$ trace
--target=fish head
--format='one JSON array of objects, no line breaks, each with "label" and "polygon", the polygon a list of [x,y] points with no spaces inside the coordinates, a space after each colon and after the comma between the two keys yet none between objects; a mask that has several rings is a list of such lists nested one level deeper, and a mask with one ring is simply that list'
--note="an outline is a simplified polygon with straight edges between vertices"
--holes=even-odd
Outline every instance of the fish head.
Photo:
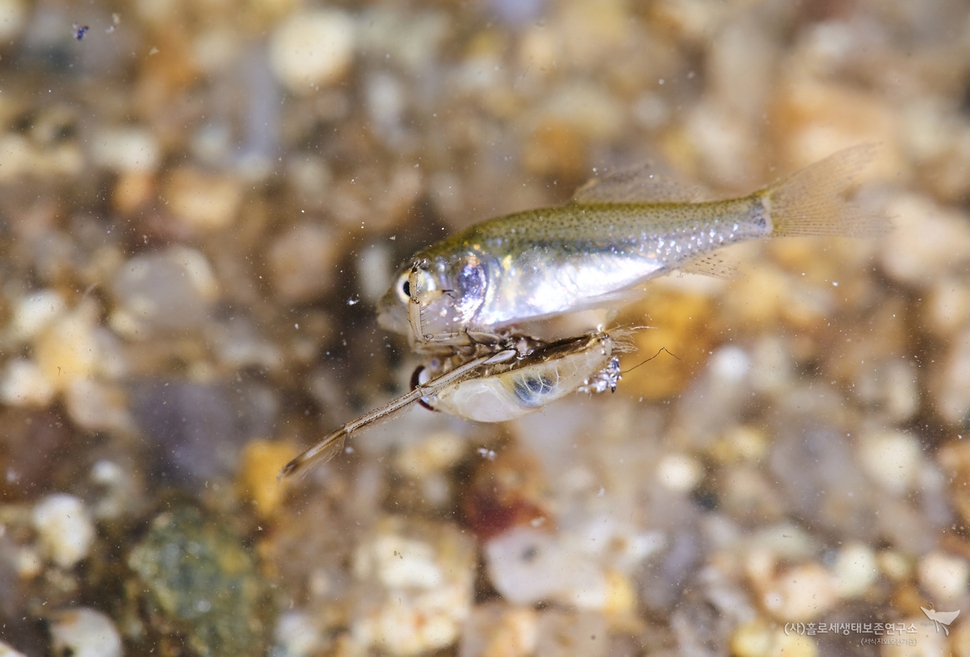
[{"label": "fish head", "polygon": [[476,317],[486,301],[489,285],[487,261],[477,253],[471,250],[438,257],[417,257],[399,270],[391,287],[378,304],[378,323],[387,330],[409,335],[418,342],[451,334],[461,333],[476,327]]}]

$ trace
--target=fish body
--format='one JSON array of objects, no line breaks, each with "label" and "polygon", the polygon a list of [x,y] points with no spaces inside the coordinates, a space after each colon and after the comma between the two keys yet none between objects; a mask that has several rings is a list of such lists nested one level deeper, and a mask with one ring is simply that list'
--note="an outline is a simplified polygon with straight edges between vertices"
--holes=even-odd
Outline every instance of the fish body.
[{"label": "fish body", "polygon": [[767,237],[806,235],[836,235],[859,236],[879,233],[884,221],[863,215],[844,202],[843,195],[853,182],[853,174],[872,157],[872,147],[864,146],[842,151],[778,183],[741,198],[705,202],[609,201],[610,194],[583,193],[566,206],[525,211],[484,221],[418,252],[408,261],[379,305],[379,321],[385,328],[410,335],[416,351],[431,351],[474,342],[476,334],[496,334],[516,324],[598,307],[614,306],[643,297],[642,283],[678,269],[713,274],[724,271],[714,254],[725,246]]}]

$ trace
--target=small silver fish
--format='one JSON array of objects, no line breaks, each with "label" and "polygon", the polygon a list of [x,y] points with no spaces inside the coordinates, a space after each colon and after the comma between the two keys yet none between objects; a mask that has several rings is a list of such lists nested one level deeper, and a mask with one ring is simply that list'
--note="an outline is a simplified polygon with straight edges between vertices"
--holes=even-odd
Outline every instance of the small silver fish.
[{"label": "small silver fish", "polygon": [[514,419],[535,411],[574,392],[601,392],[615,389],[620,377],[619,361],[615,354],[626,349],[607,333],[593,332],[584,335],[548,343],[517,337],[503,349],[466,360],[457,353],[446,359],[432,358],[418,370],[432,378],[416,380],[411,391],[339,428],[287,464],[279,478],[291,477],[331,458],[343,450],[346,439],[353,433],[385,419],[419,401],[431,408],[465,419],[482,422],[499,422]]},{"label": "small silver fish", "polygon": [[642,176],[608,178],[583,187],[568,205],[521,212],[484,221],[416,253],[401,270],[393,286],[379,303],[379,323],[388,330],[408,334],[416,352],[447,351],[457,346],[499,340],[504,329],[516,324],[589,309],[613,306],[645,297],[642,283],[676,270],[719,275],[726,271],[713,254],[724,246],[762,238],[807,235],[868,236],[883,233],[889,226],[884,218],[864,214],[846,203],[843,195],[853,186],[855,175],[873,158],[875,147],[866,144],[841,151],[781,181],[741,198],[708,202],[637,200],[637,187],[646,179]]}]

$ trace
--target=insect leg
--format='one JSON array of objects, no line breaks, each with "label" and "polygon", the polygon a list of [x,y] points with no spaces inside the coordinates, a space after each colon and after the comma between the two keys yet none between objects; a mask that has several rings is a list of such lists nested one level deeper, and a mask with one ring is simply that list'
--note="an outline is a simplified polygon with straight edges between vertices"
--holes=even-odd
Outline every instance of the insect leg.
[{"label": "insect leg", "polygon": [[281,480],[306,471],[315,464],[326,462],[342,450],[345,440],[354,432],[385,419],[416,401],[429,396],[448,386],[474,375],[479,368],[514,357],[516,353],[513,349],[495,353],[487,354],[471,360],[444,374],[426,383],[417,386],[409,392],[394,399],[386,404],[355,419],[332,432],[284,466],[279,476]]}]

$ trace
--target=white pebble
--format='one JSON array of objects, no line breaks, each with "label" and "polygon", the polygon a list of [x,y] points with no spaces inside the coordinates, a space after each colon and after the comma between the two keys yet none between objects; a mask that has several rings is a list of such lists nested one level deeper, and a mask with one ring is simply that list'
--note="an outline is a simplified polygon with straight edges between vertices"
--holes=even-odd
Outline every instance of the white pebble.
[{"label": "white pebble", "polygon": [[157,169],[160,158],[160,147],[151,131],[147,129],[135,127],[114,127],[100,130],[91,138],[91,156],[96,165],[115,171],[150,173]]},{"label": "white pebble", "polygon": [[51,619],[50,631],[55,655],[69,654],[73,657],[120,657],[123,653],[121,638],[111,619],[103,613],[89,608],[82,607],[58,612]]},{"label": "white pebble", "polygon": [[421,523],[399,517],[391,517],[378,522],[373,536],[362,541],[354,556],[354,575],[362,589],[370,592],[355,611],[350,631],[353,640],[363,647],[372,646],[383,654],[409,656],[444,649],[457,641],[471,608],[474,588],[475,554],[471,539],[452,526],[444,524]]},{"label": "white pebble", "polygon": [[46,406],[52,401],[55,391],[53,386],[35,362],[27,359],[18,358],[9,360],[0,377],[0,401],[13,406]]},{"label": "white pebble", "polygon": [[62,296],[54,290],[42,289],[27,295],[19,299],[14,306],[12,320],[8,330],[10,338],[16,341],[29,340],[38,334],[60,315],[64,312],[66,305]]},{"label": "white pebble", "polygon": [[360,554],[357,561],[358,569],[373,567],[383,585],[391,589],[410,587],[425,589],[433,589],[443,582],[444,576],[436,562],[436,555],[431,545],[422,541],[410,539],[399,535],[388,534],[379,537],[367,547],[369,554]]},{"label": "white pebble", "polygon": [[395,460],[395,465],[399,471],[413,478],[422,479],[452,467],[458,463],[464,454],[466,444],[459,435],[449,432],[434,432],[420,441],[406,444],[401,450]]},{"label": "white pebble", "polygon": [[545,600],[553,600],[586,609],[603,609],[609,601],[609,584],[601,565],[570,544],[574,542],[570,536],[553,534],[529,527],[517,527],[490,540],[484,548],[490,580],[497,591],[510,602],[517,604],[533,604]]},{"label": "white pebble", "polygon": [[80,378],[73,381],[65,390],[64,403],[70,417],[79,426],[89,431],[130,430],[133,426],[133,421],[128,412],[126,395],[123,390],[103,383],[92,378]]},{"label": "white pebble", "polygon": [[664,456],[657,465],[657,478],[664,487],[675,492],[686,493],[694,489],[703,477],[703,469],[700,463],[694,458],[688,455],[675,453]]},{"label": "white pebble", "polygon": [[818,564],[810,562],[779,572],[774,580],[773,585],[763,593],[764,606],[778,619],[787,622],[806,622],[822,616],[838,602],[836,583],[835,579],[830,572]]},{"label": "white pebble", "polygon": [[919,564],[918,571],[920,584],[931,596],[934,600],[942,602],[953,601],[960,598],[967,592],[970,575],[970,566],[964,559],[941,552],[935,551],[922,558]]},{"label": "white pebble", "polygon": [[859,457],[863,468],[872,480],[891,493],[901,494],[911,489],[917,480],[922,462],[922,450],[917,440],[907,433],[896,431],[887,431],[879,434],[863,436],[859,446]]},{"label": "white pebble", "polygon": [[899,583],[904,582],[912,576],[913,570],[913,565],[907,557],[901,553],[893,550],[883,550],[877,556],[877,561],[882,573],[894,582]]},{"label": "white pebble", "polygon": [[863,543],[853,542],[845,546],[838,554],[834,567],[834,571],[838,593],[841,598],[853,598],[862,596],[873,583],[877,580],[879,572],[875,553]]},{"label": "white pebble", "polygon": [[15,551],[13,559],[14,566],[17,573],[22,579],[27,580],[32,579],[40,575],[44,567],[44,563],[35,550],[28,547],[23,547]]},{"label": "white pebble", "polygon": [[19,33],[26,21],[27,15],[25,4],[22,0],[0,0],[0,39],[4,42],[12,41]]},{"label": "white pebble", "polygon": [[8,644],[0,640],[0,657],[26,657],[24,654],[16,650]]},{"label": "white pebble", "polygon": [[461,641],[458,653],[460,657],[487,657],[491,656],[516,657],[528,657],[536,652],[538,637],[538,613],[530,607],[510,607],[498,601],[474,607],[462,634]]},{"label": "white pebble", "polygon": [[244,197],[244,190],[238,176],[209,174],[191,167],[175,169],[165,185],[162,194],[168,204],[168,209],[188,227],[200,233],[211,233],[229,228],[237,219],[238,211]]},{"label": "white pebble", "polygon": [[268,264],[272,282],[275,290],[285,302],[303,302],[315,298],[331,287],[336,271],[336,262],[342,254],[337,235],[327,226],[314,222],[302,222],[290,227],[275,239],[268,249]]},{"label": "white pebble", "polygon": [[276,646],[272,653],[281,657],[304,657],[320,653],[324,647],[324,643],[319,626],[312,615],[304,611],[294,610],[285,612],[278,619],[274,632]]},{"label": "white pebble", "polygon": [[54,563],[63,568],[70,568],[87,557],[95,537],[95,526],[82,501],[73,496],[65,494],[54,494],[45,498],[33,508],[33,524],[38,534],[39,541],[46,554]]},{"label": "white pebble", "polygon": [[270,60],[273,71],[284,86],[294,93],[303,94],[311,93],[319,86],[334,83],[344,76],[352,62],[355,38],[353,20],[346,12],[330,9],[295,14],[277,28],[272,36],[270,46]]},{"label": "white pebble", "polygon": [[392,279],[393,275],[392,269],[394,256],[389,246],[381,243],[375,243],[364,249],[357,261],[357,275],[362,294],[368,302],[375,303],[379,300],[386,290],[388,281]]},{"label": "white pebble", "polygon": [[96,328],[99,320],[100,308],[94,300],[88,299],[83,301],[72,311],[60,317],[46,330],[39,336],[34,345],[34,358],[46,378],[58,390],[65,388],[75,379],[89,376],[98,371],[102,360],[102,355],[96,335]]},{"label": "white pebble", "polygon": [[709,366],[717,381],[727,384],[740,382],[750,369],[751,361],[746,352],[741,348],[729,345],[721,348],[712,356]]},{"label": "white pebble", "polygon": [[948,208],[941,207],[926,197],[910,194],[904,194],[890,202],[886,208],[886,213],[893,218],[893,230],[886,237],[880,250],[883,268],[890,278],[905,284],[928,286],[947,274],[956,271],[970,260],[970,225],[965,214]]},{"label": "white pebble", "polygon": [[970,330],[965,329],[951,341],[950,348],[936,391],[934,401],[935,407],[944,418],[951,423],[958,424],[962,422],[970,409]]},{"label": "white pebble", "polygon": [[112,289],[117,302],[109,322],[115,330],[129,338],[145,338],[154,331],[182,330],[196,328],[207,319],[208,306],[218,295],[218,287],[210,266],[204,255],[199,251],[183,247],[174,247],[160,252],[140,254],[127,261],[117,272],[112,283]]}]

